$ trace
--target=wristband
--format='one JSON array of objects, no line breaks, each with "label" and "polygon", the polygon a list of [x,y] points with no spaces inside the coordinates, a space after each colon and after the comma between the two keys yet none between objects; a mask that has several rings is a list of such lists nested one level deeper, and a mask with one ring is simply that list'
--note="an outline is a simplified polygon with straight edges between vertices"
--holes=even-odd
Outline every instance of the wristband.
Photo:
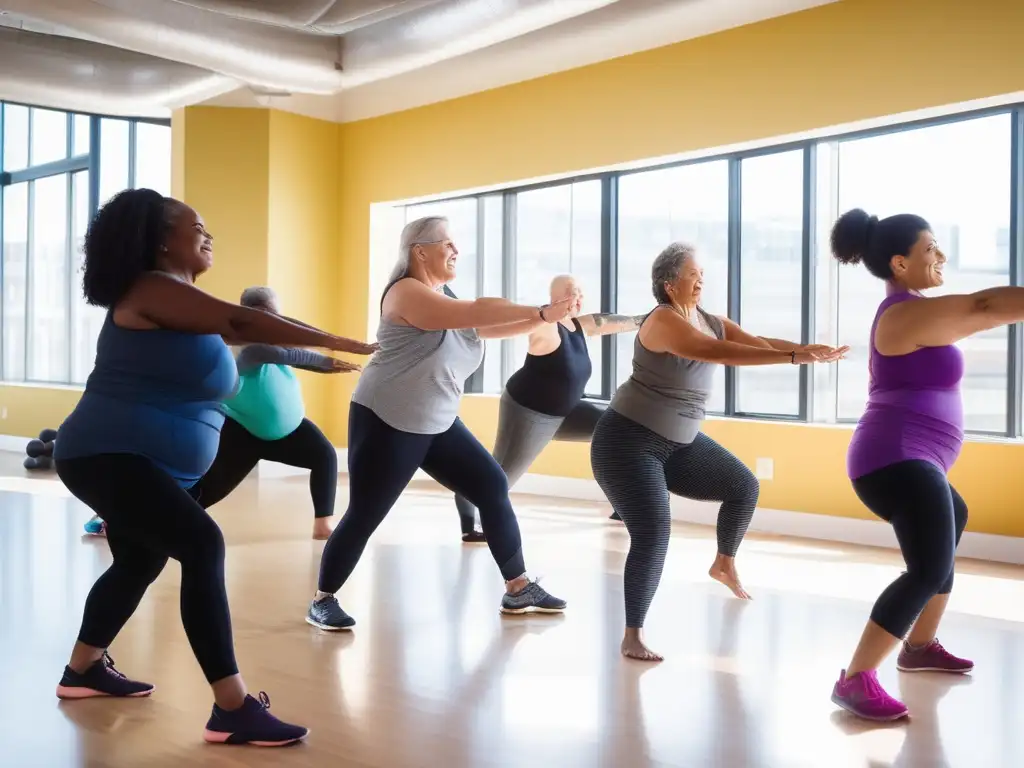
[{"label": "wristband", "polygon": [[544,304],[546,305],[541,306],[539,310],[539,315],[541,320],[545,322],[548,322],[544,316],[543,314],[544,310],[550,306],[549,304]]},{"label": "wristband", "polygon": [[791,353],[791,362],[792,364],[796,364],[795,358],[796,350],[792,350]]}]

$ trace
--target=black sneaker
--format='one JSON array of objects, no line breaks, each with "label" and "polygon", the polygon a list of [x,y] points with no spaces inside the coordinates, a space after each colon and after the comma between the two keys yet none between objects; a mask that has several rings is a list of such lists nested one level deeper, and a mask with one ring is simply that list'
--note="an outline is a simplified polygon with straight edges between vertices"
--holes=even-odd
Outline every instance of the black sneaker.
[{"label": "black sneaker", "polygon": [[240,709],[228,711],[222,709],[215,704],[204,733],[204,740],[210,743],[267,747],[287,746],[305,739],[310,732],[307,728],[282,722],[269,713],[270,701],[266,693],[260,691],[258,699],[247,695]]},{"label": "black sneaker", "polygon": [[542,588],[537,581],[531,581],[520,592],[513,594],[506,593],[501,600],[500,612],[507,614],[524,614],[529,612],[548,613],[561,613],[566,607],[566,602],[551,595]]},{"label": "black sneaker", "polygon": [[156,689],[152,684],[130,680],[115,668],[113,659],[105,651],[103,656],[89,667],[85,672],[80,674],[67,667],[57,688],[57,696],[61,699],[80,699],[105,696],[112,697],[147,697]]},{"label": "black sneaker", "polygon": [[485,535],[482,530],[474,529],[473,531],[462,534],[462,541],[465,543],[486,543],[487,540]]},{"label": "black sneaker", "polygon": [[349,630],[355,626],[355,621],[341,608],[336,596],[330,595],[312,602],[307,613],[306,622],[320,629],[328,631],[338,631]]}]

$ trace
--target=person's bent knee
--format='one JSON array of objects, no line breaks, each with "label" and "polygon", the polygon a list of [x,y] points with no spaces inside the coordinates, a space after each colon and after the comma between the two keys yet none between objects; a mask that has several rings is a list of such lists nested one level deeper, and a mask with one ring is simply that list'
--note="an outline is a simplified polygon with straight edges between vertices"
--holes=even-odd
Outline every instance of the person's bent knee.
[{"label": "person's bent knee", "polygon": [[326,446],[318,457],[318,468],[328,474],[338,475],[338,459],[336,450],[331,446]]},{"label": "person's bent knee", "polygon": [[186,544],[186,548],[178,559],[183,566],[194,564],[221,563],[225,560],[226,546],[222,531],[215,521],[207,515],[206,518],[189,533],[189,539]]},{"label": "person's bent knee", "polygon": [[756,506],[759,497],[760,487],[759,479],[744,466],[745,471],[737,483],[734,491],[737,498],[746,502],[752,506]]}]

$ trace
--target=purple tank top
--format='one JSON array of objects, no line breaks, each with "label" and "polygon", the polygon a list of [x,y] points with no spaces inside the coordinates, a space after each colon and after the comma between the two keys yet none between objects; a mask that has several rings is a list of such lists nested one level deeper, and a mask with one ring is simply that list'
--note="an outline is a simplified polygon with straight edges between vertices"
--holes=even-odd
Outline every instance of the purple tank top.
[{"label": "purple tank top", "polygon": [[859,421],[848,449],[847,466],[849,478],[855,479],[892,464],[908,460],[926,460],[947,473],[959,455],[964,438],[962,402],[959,385],[964,372],[963,355],[955,345],[922,348],[905,355],[886,356],[879,353],[874,346],[875,331],[881,315],[892,305],[904,301],[921,299],[917,295],[907,292],[889,294],[879,307],[871,327],[869,359],[869,396],[865,411]]}]

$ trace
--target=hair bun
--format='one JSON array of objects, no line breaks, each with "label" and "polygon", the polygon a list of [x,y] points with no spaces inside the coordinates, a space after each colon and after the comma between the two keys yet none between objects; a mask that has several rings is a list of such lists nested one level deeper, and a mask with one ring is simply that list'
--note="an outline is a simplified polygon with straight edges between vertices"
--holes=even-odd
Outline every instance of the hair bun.
[{"label": "hair bun", "polygon": [[830,239],[831,250],[834,257],[843,264],[856,264],[860,262],[867,251],[879,220],[877,216],[870,215],[862,209],[857,208],[846,212],[837,220],[832,229]]}]

